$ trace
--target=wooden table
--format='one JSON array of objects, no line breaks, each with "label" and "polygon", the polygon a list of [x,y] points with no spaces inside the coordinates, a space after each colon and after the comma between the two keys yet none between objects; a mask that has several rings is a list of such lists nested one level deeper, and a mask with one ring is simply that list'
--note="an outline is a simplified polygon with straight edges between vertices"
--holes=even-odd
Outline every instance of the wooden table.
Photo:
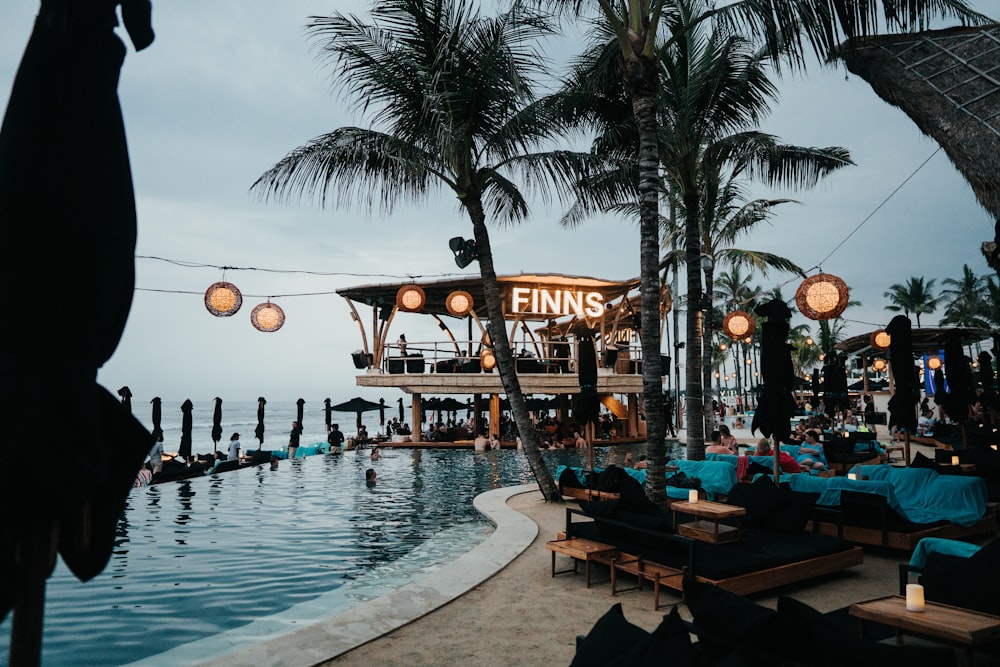
[{"label": "wooden table", "polygon": [[[563,539],[546,542],[546,548],[551,551],[551,572],[553,577],[560,573],[577,572],[578,562],[582,561],[585,565],[585,579],[587,588],[591,586],[590,567],[591,561],[601,562],[610,566],[613,558],[619,554],[616,547],[591,540],[580,538]],[[556,572],[555,565],[556,553],[568,556],[573,560],[573,569]]]},{"label": "wooden table", "polygon": [[[722,519],[743,517],[746,513],[746,509],[742,507],[728,504],[699,500],[696,504],[688,501],[676,502],[671,505],[674,521],[678,534],[714,544],[736,541],[740,540],[740,526],[738,521],[736,526],[720,525],[719,521]],[[677,520],[677,513],[692,515],[698,517],[694,522],[679,524]]]},{"label": "wooden table", "polygon": [[1000,638],[1000,617],[952,606],[926,601],[925,612],[914,612],[906,610],[905,597],[897,595],[875,599],[850,605],[849,613],[862,621],[861,627],[862,637],[865,633],[865,621],[871,621],[881,623],[897,629],[897,643],[902,644],[902,635],[906,631],[931,637],[960,645],[964,650],[964,665],[973,666],[974,647]]}]

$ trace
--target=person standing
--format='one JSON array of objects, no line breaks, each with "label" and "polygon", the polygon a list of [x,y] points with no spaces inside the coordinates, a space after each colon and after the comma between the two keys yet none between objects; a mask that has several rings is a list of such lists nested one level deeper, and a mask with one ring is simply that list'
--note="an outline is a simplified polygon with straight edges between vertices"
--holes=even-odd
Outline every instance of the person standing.
[{"label": "person standing", "polygon": [[239,440],[240,436],[238,433],[233,433],[230,440],[227,460],[239,460],[240,456],[240,450],[241,444]]},{"label": "person standing", "polygon": [[877,435],[877,428],[875,422],[875,409],[873,396],[869,394],[865,394],[863,400],[864,404],[863,413],[864,423],[873,435]]},{"label": "person standing", "polygon": [[343,450],[343,444],[345,439],[343,434],[339,429],[339,424],[332,424],[330,432],[327,439],[330,446],[329,452],[335,454],[340,454]]},{"label": "person standing", "polygon": [[300,438],[302,430],[297,421],[293,421],[288,447],[288,458],[290,459],[294,458],[300,443]]}]

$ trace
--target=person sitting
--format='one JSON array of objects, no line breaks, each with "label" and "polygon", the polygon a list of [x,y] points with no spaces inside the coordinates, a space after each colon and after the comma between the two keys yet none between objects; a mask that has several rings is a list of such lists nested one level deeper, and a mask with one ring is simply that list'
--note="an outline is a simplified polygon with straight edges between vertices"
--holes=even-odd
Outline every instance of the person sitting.
[{"label": "person sitting", "polygon": [[228,452],[228,460],[240,460],[240,448],[241,446],[239,433],[233,433],[231,437]]},{"label": "person sitting", "polygon": [[622,468],[629,468],[633,467],[634,460],[632,452],[627,452],[624,457]]},{"label": "person sitting", "polygon": [[933,411],[929,409],[922,412],[917,423],[917,434],[921,436],[933,434],[934,421],[933,416]]},{"label": "person sitting", "polygon": [[357,435],[357,442],[360,444],[365,444],[369,442],[370,438],[365,425],[361,425],[358,430]]},{"label": "person sitting", "polygon": [[[797,460],[785,451],[779,451],[779,457],[778,461],[781,471],[787,473],[799,473],[804,470]],[[755,455],[760,456],[773,456],[773,451],[769,440],[765,438],[761,438],[758,442],[755,451]]]},{"label": "person sitting", "polygon": [[733,426],[736,428],[745,428],[745,422],[743,418],[742,417],[738,417],[733,421]]},{"label": "person sitting", "polygon": [[480,452],[485,451],[490,448],[490,443],[485,433],[480,432],[480,434],[475,438],[474,443],[474,451]]},{"label": "person sitting", "polygon": [[713,430],[710,435],[710,443],[705,448],[706,453],[721,454],[736,454],[737,452],[722,444],[721,439],[721,432],[718,430]]},{"label": "person sitting", "polygon": [[799,454],[797,460],[801,467],[803,472],[808,472],[812,470],[822,471],[826,468],[821,459],[823,455],[823,446],[818,439],[818,433],[814,430],[810,430],[805,431],[803,444],[799,447]]},{"label": "person sitting", "polygon": [[731,433],[729,427],[724,424],[719,425],[720,441],[721,445],[730,450],[730,453],[736,454],[738,445],[735,437]]},{"label": "person sitting", "polygon": [[574,444],[577,449],[586,448],[587,444],[586,440],[582,436],[579,432],[574,432],[573,439],[574,437]]}]

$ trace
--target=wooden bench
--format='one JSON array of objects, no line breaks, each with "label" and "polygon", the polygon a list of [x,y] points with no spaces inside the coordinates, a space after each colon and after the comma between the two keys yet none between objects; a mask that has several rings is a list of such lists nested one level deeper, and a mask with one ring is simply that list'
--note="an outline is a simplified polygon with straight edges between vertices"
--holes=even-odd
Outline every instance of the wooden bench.
[{"label": "wooden bench", "polygon": [[[551,553],[551,572],[553,577],[559,574],[578,571],[578,564],[581,560],[585,565],[585,573],[586,587],[590,588],[591,582],[590,563],[594,561],[602,563],[610,567],[614,559],[618,554],[618,549],[614,546],[582,538],[570,538],[568,539],[559,539],[547,542],[546,547]],[[568,556],[573,560],[573,570],[564,570],[557,572],[555,568],[556,553]]]}]

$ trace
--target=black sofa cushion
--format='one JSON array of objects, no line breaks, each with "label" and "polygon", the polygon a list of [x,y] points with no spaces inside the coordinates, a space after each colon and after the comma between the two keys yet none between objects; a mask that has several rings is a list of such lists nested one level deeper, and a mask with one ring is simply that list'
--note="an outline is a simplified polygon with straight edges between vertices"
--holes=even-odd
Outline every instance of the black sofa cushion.
[{"label": "black sofa cushion", "polygon": [[605,667],[617,660],[628,647],[648,640],[651,635],[642,628],[631,623],[624,617],[621,603],[617,603],[610,608],[598,621],[582,641],[578,643],[576,653],[570,667]]},{"label": "black sofa cushion", "polygon": [[781,500],[778,509],[768,517],[760,524],[760,528],[790,535],[795,535],[803,533],[820,494],[813,492],[799,492],[791,489],[784,483],[779,491]]},{"label": "black sofa cushion", "polygon": [[818,493],[797,492],[790,489],[787,484],[776,486],[770,477],[760,476],[751,484],[736,484],[728,495],[727,503],[745,508],[747,512],[742,519],[742,526],[753,528],[760,528],[788,534],[797,534],[803,532],[814,507],[819,497]]},{"label": "black sofa cushion", "polygon": [[665,616],[659,626],[646,638],[635,643],[627,649],[615,660],[609,664],[613,667],[661,667],[665,664],[675,667],[692,667],[697,664],[690,637],[675,606],[669,614]]},{"label": "black sofa cushion", "polygon": [[687,580],[684,584],[684,598],[692,615],[700,652],[709,665],[725,664],[736,659],[741,664],[757,667],[773,667],[784,662],[775,650],[781,650],[781,645],[769,639],[777,637],[777,611],[756,604],[745,598],[710,584]]},{"label": "black sofa cushion", "polygon": [[817,667],[887,667],[893,665],[909,667],[947,667],[956,665],[956,654],[950,647],[944,647],[895,645],[861,639],[856,628],[840,627],[832,618],[793,598],[782,596],[778,600],[778,615],[779,632],[771,640],[780,642],[800,663]]}]

